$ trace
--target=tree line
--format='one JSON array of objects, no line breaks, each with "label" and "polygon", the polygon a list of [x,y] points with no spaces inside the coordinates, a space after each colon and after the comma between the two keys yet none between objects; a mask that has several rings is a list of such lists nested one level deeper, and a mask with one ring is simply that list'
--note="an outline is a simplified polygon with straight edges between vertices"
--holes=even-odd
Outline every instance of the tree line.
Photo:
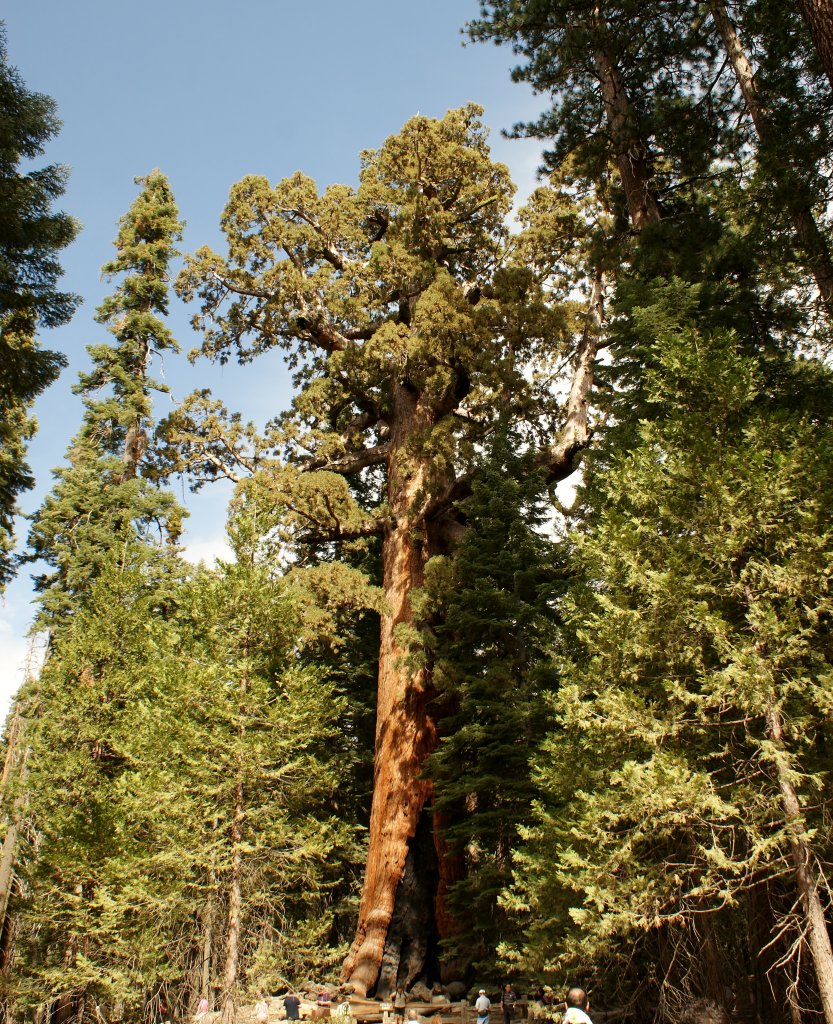
[{"label": "tree line", "polygon": [[[477,105],[409,121],[378,148],[361,152],[358,186],[319,186],[300,172],[276,184],[252,175],[233,186],[221,221],[227,249],[186,255],[174,287],[193,306],[199,358],[247,363],[278,347],[295,375],[293,404],[260,429],[201,389],[156,423],[152,355],[177,347],[164,321],[181,222],[165,175],[147,174],[103,271],[119,283],[95,316],[112,340],[90,346],[91,370],[78,378],[85,416],[30,531],[27,557],[40,560],[38,627],[49,637],[46,666],[21,692],[7,735],[6,836],[0,873],[2,975],[8,1015],[46,1007],[60,1018],[152,1014],[160,999],[184,1012],[211,993],[229,1018],[246,995],[326,975],[361,995],[447,979],[586,980],[598,1005],[626,1018],[684,1022],[699,1004],[730,1020],[833,1019],[833,961],[829,933],[831,657],[831,317],[830,191],[833,12],[825,2],[642,0],[493,0],[467,28],[473,40],[511,44],[519,60],[513,74],[553,100],[542,117],[513,131],[544,141],[542,182],[511,222],[514,188],[506,167],[492,160]],[[57,128],[52,102],[27,90],[3,56],[5,132],[2,323],[4,416],[4,576],[11,574],[13,500],[30,481],[24,460],[31,401],[57,374],[63,357],[40,348],[39,330],[72,316],[76,299],[58,292],[56,255],[74,234],[73,221],[51,211],[62,171],[20,172]],[[195,571],[178,551],[184,512],[166,486],[177,473],[199,488],[222,476],[236,485],[227,523],[234,561]],[[580,469],[575,503],[562,508],[553,488]]]}]

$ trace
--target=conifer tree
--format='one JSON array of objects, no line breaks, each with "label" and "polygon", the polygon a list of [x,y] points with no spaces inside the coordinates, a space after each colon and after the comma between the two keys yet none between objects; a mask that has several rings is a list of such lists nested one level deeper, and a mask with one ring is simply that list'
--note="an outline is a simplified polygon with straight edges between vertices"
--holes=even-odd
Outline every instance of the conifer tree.
[{"label": "conifer tree", "polygon": [[[616,238],[617,259],[607,255],[613,287],[612,366],[596,368],[595,375],[614,388],[594,401],[606,407],[610,425],[586,466],[582,525],[591,537],[600,511],[617,502],[616,488],[632,486],[639,474],[617,473],[628,450],[643,451],[645,429],[663,430],[665,411],[651,389],[667,374],[665,340],[671,304],[693,337],[705,337],[718,374],[731,354],[760,370],[762,394],[783,396],[801,334],[815,329],[812,298],[829,299],[828,183],[822,172],[830,158],[829,97],[796,10],[783,5],[750,2],[730,7],[742,27],[740,37],[723,4],[573,4],[544,1],[529,3],[484,2],[473,36],[511,42],[524,61],[514,74],[553,96],[553,107],[537,123],[517,129],[555,141],[548,160],[605,189],[608,161],[614,165],[636,239]],[[520,883],[517,905],[526,905],[534,890],[535,917],[528,966],[539,966],[569,919],[569,888],[578,875],[589,907],[598,907],[604,923],[592,928],[593,955],[574,930],[569,932],[572,952],[598,964],[617,950],[617,932],[603,912],[609,901],[605,870],[592,855],[602,847],[597,834],[586,837],[587,869],[582,871],[583,846],[572,861],[559,855],[575,804],[596,809],[599,834],[609,821],[614,845],[620,792],[611,796],[597,776],[598,747],[584,760],[571,747],[577,722],[564,711],[571,735],[552,739],[551,755],[568,759],[544,769],[548,790],[562,801],[534,855],[539,889]],[[634,933],[640,935],[642,983],[657,969],[664,979],[661,1000],[680,979],[698,979],[717,1002],[724,999],[719,963],[750,952],[753,964],[778,942],[773,917],[757,914],[758,946],[741,943],[737,915],[709,904],[688,908],[679,915],[688,932],[660,919],[657,929],[624,928],[619,974],[629,977]],[[653,848],[682,864],[688,856],[687,840],[669,839],[662,823],[644,828],[646,859],[654,868]],[[571,623],[579,639],[572,654],[579,663],[592,648],[577,609]],[[777,867],[766,880],[746,878],[740,887],[751,908],[757,883],[778,892]],[[654,527],[650,509],[640,507],[630,515],[646,545]],[[814,405],[812,372],[792,394],[794,403]],[[686,387],[722,393],[704,374],[681,385],[676,398],[683,403]],[[631,812],[652,811],[650,784],[632,795]],[[637,866],[633,873],[634,901],[654,880]],[[698,759],[697,744],[679,725],[683,758]],[[668,797],[669,816],[688,813],[684,793]],[[812,920],[812,885],[795,876],[807,899],[807,921]],[[735,464],[726,462],[721,485],[732,491]],[[610,771],[623,771],[628,750],[612,757]],[[638,722],[639,698],[619,715],[621,729],[629,712]],[[619,638],[615,618],[610,623],[611,662]],[[683,934],[698,934],[702,946],[678,944]],[[657,216],[647,218],[645,197],[654,194]],[[788,830],[781,834],[782,850],[795,850]],[[826,952],[819,950],[820,985],[824,983]],[[744,420],[738,418],[736,445],[743,447]],[[591,597],[601,585],[596,577],[586,583]],[[562,861],[559,873],[546,866],[547,858]],[[612,888],[626,871],[614,865]],[[749,56],[739,48],[739,37],[749,41]],[[768,731],[774,736],[781,723],[772,719]],[[775,814],[787,814],[786,803],[776,804]],[[708,593],[710,579],[705,575],[699,585]],[[595,720],[592,708],[587,715],[590,732]],[[631,612],[639,618],[639,595]]]},{"label": "conifer tree", "polygon": [[760,59],[757,69],[747,53],[745,44],[724,0],[710,0],[709,9],[714,26],[731,66],[755,132],[758,163],[759,191],[767,197],[770,207],[787,213],[800,251],[799,258],[814,276],[821,301],[830,317],[833,312],[833,264],[828,231],[824,226],[824,211],[828,201],[828,186],[824,168],[832,148],[828,124],[832,97],[826,89],[817,94],[818,76],[813,74],[797,15],[774,5],[750,4],[745,19],[751,33],[756,33]]},{"label": "conifer tree", "polygon": [[[150,618],[159,615],[181,572],[171,544],[179,534],[182,512],[174,499],[138,475],[151,420],[150,391],[157,386],[148,375],[150,354],[176,347],[160,316],[167,310],[167,270],[180,228],[176,208],[165,177],[158,171],[141,180],[144,190],[120,224],[116,259],[105,265],[104,272],[126,274],[115,294],[101,305],[97,319],[109,326],[116,343],[91,346],[94,371],[82,375],[77,390],[86,397],[82,428],[70,447],[70,466],[57,472],[58,482],[35,518],[31,532],[32,558],[43,558],[55,571],[39,580],[41,603],[39,625],[49,631],[50,656],[43,695],[28,701],[26,731],[33,746],[53,728],[67,730],[61,746],[71,770],[52,763],[58,779],[74,774],[67,786],[78,793],[77,844],[61,848],[75,862],[76,871],[58,867],[60,897],[74,907],[82,924],[75,928],[70,920],[52,934],[62,958],[57,971],[84,953],[95,939],[85,932],[112,883],[107,873],[113,857],[108,843],[123,827],[111,789],[114,774],[121,781],[122,756],[116,738],[123,721],[122,710],[137,682],[130,677],[141,662],[141,642],[121,642],[111,628],[96,627],[82,614],[90,601],[102,600],[95,582],[101,577],[114,592],[114,608],[121,604],[128,619],[141,607]],[[86,998],[85,993],[107,967],[98,963],[92,977],[66,984],[67,998]],[[79,621],[111,643],[90,656],[93,645],[75,625]],[[93,702],[98,713],[85,715],[83,700],[72,697],[78,687]],[[122,999],[128,982],[123,975],[115,985]],[[139,638],[147,635],[133,618],[133,629]],[[41,754],[54,745],[44,738]],[[89,845],[88,862],[80,854]],[[32,768],[32,781],[43,768]]]},{"label": "conifer tree", "polygon": [[[481,4],[481,18],[468,26],[471,37],[481,41],[508,42],[525,61],[514,68],[513,78],[529,82],[536,91],[552,95],[555,102],[535,123],[516,126],[515,131],[549,140],[553,148],[545,155],[550,168],[558,168],[570,157],[587,180],[596,181],[606,175],[608,163],[615,165],[628,221],[636,234],[661,221],[666,203],[676,204],[671,191],[683,174],[702,173],[710,156],[705,111],[687,91],[691,72],[674,75],[681,60],[709,60],[711,53],[704,35],[689,17],[688,1],[635,3],[625,0],[611,4],[561,2],[556,0],[515,3],[511,0],[490,0]],[[690,138],[683,147],[672,126],[675,119]],[[662,52],[658,53],[657,40],[662,39]]]},{"label": "conifer tree", "polygon": [[214,958],[223,1017],[233,1019],[241,998],[317,972],[331,971],[340,949],[329,948],[339,886],[360,854],[349,822],[336,812],[336,794],[350,770],[351,753],[338,735],[345,704],[317,665],[299,660],[297,644],[310,630],[302,624],[291,584],[271,576],[268,568],[238,553],[238,562],[195,580],[185,600],[181,625],[188,638],[189,687],[194,703],[192,714],[181,715],[182,692],[170,703],[169,714],[180,716],[181,725],[173,728],[172,762],[189,766],[182,778],[182,799],[192,808],[191,855],[214,884],[205,890],[205,906],[212,904]]},{"label": "conifer tree", "polygon": [[80,299],[57,288],[61,271],[56,255],[74,239],[78,225],[67,214],[53,211],[53,204],[64,192],[67,171],[56,164],[24,172],[20,162],[37,159],[60,126],[52,98],[28,90],[15,69],[9,63],[4,30],[0,27],[0,186],[0,590],[14,572],[10,554],[13,541],[13,520],[18,494],[34,485],[26,460],[26,448],[36,426],[30,410],[34,399],[55,380],[66,361],[61,353],[40,348],[38,334],[41,329],[61,325],[70,319]]},{"label": "conifer tree", "polygon": [[451,556],[437,556],[426,564],[426,584],[416,604],[417,616],[428,636],[425,645],[441,707],[439,744],[426,769],[435,786],[438,825],[461,869],[447,900],[458,927],[445,950],[462,977],[471,968],[481,976],[494,975],[498,943],[508,940],[512,922],[497,905],[498,896],[511,879],[512,853],[518,842],[519,829],[531,824],[533,785],[529,765],[550,724],[545,694],[555,683],[549,656],[555,631],[554,600],[563,585],[554,546],[541,532],[545,519],[543,474],[535,466],[535,451],[518,454],[518,439],[508,432],[495,436],[468,498],[458,506],[469,527]]},{"label": "conifer tree", "polygon": [[221,1009],[230,1017],[239,1001],[262,989],[330,970],[343,950],[334,940],[333,922],[359,854],[351,823],[337,813],[337,795],[353,756],[339,733],[344,704],[323,671],[299,657],[299,646],[315,640],[315,628],[302,619],[306,596],[254,559],[251,509],[237,513],[232,537],[238,561],[212,572],[201,568],[189,580],[174,566],[160,582],[158,557],[135,540],[128,563],[105,567],[92,583],[84,605],[62,628],[60,645],[27,698],[42,710],[30,721],[25,836],[19,867],[25,897],[18,904],[18,946],[8,996],[20,1007],[54,1004],[94,1017],[97,1004],[108,1018],[119,1003],[130,1017],[151,1011],[161,998],[175,1014],[191,1013],[199,997],[221,991]]},{"label": "conifer tree", "polygon": [[[555,0],[518,4],[504,0],[482,3],[482,17],[468,26],[473,39],[510,42],[524,61],[514,69],[513,76],[552,96],[554,105],[533,124],[515,126],[517,132],[553,141],[550,164],[557,168],[569,157],[592,182],[604,179],[608,161],[615,166],[632,227],[640,236],[647,225],[657,226],[666,214],[691,237],[708,233],[700,191],[711,181],[723,181],[728,189],[751,186],[741,215],[756,235],[762,262],[774,263],[783,275],[790,263],[801,270],[794,283],[807,293],[806,278],[813,280],[829,321],[833,291],[827,164],[831,155],[830,110],[833,97],[822,78],[809,37],[794,6],[751,1],[729,7],[721,0],[712,0],[705,9],[692,2],[563,3]],[[674,245],[674,224],[652,235]]]},{"label": "conifer tree", "polygon": [[107,1016],[118,1003],[141,1013],[145,992],[181,979],[186,961],[182,946],[193,911],[189,860],[181,842],[186,826],[167,809],[173,773],[167,759],[168,717],[163,709],[175,675],[178,636],[170,620],[171,569],[160,581],[159,559],[136,541],[124,545],[121,561],[104,564],[86,592],[84,602],[62,626],[59,649],[48,660],[39,677],[21,694],[26,714],[27,774],[20,782],[25,799],[16,869],[22,892],[13,905],[17,920],[14,960],[6,975],[6,1005],[19,1011],[38,1007],[93,1020],[97,1004]]},{"label": "conifer tree", "polygon": [[82,426],[68,451],[69,466],[56,471],[56,484],[35,517],[30,536],[32,557],[44,559],[54,570],[39,578],[43,623],[50,626],[75,609],[104,565],[110,562],[122,544],[134,538],[162,543],[175,542],[181,530],[182,511],[172,496],[145,480],[143,467],[148,440],[153,427],[151,393],[167,390],[150,376],[151,358],[178,348],[162,318],[168,311],[168,271],[181,230],[177,208],[165,176],[156,170],[138,182],[143,189],[120,224],[114,259],[103,265],[105,275],[124,275],[114,294],[101,303],[95,318],[113,334],[114,342],[89,346],[94,369],[80,375],[75,391],[84,397],[85,411]]},{"label": "conifer tree", "polygon": [[[544,786],[543,821],[520,860],[514,906],[532,908],[524,955],[527,965],[603,964],[620,953],[623,963],[656,935],[673,947],[691,927],[705,937],[732,907],[745,906],[758,886],[787,877],[800,917],[794,923],[792,954],[799,956],[805,940],[813,959],[815,979],[800,990],[829,1017],[832,957],[825,921],[824,874],[831,852],[827,790],[831,653],[828,633],[831,478],[830,373],[824,364],[785,353],[754,353],[735,332],[708,327],[690,287],[678,282],[655,284],[652,303],[634,314],[633,330],[650,339],[657,360],[644,379],[653,417],[641,421],[632,450],[614,449],[603,473],[592,478],[593,515],[576,535],[574,567],[580,571],[564,609],[569,628],[557,662],[563,678],[552,705],[561,727],[545,745],[538,769]],[[693,988],[709,963],[704,937],[702,954],[687,969]],[[776,937],[775,931],[750,951],[753,962]]]}]

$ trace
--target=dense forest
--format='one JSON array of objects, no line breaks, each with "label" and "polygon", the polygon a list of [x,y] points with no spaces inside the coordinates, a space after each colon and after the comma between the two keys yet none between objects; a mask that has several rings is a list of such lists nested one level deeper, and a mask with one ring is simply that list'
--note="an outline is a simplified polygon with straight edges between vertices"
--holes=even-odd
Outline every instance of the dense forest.
[{"label": "dense forest", "polygon": [[[161,169],[142,176],[101,271],[113,288],[96,313],[87,369],[75,385],[85,410],[19,554],[13,532],[17,499],[33,482],[27,459],[34,403],[67,361],[48,345],[48,330],[72,318],[78,298],[60,290],[60,256],[78,225],[58,209],[67,174],[37,162],[59,127],[54,100],[31,90],[0,51],[0,586],[33,563],[46,664],[21,690],[6,726],[0,876],[0,998],[5,1021],[151,1021],[162,1004],[182,1018],[207,997],[229,1022],[243,1003],[317,979],[380,998],[419,982],[592,988],[598,1018],[625,1021],[833,1022],[833,906],[833,363],[833,4],[828,0],[483,0],[469,40],[512,47],[516,77],[548,100],[544,114],[512,132],[541,140],[541,185],[517,207],[508,169],[491,158],[482,110],[473,103],[436,119],[418,114],[374,150],[357,138],[358,185],[248,176],[233,186],[222,216],[223,251],[179,252],[187,196],[175,197]],[[180,348],[166,322],[171,290],[190,304],[198,343],[190,359],[252,363],[279,348],[293,374],[294,398],[261,428],[202,388],[161,417],[153,356]],[[195,490],[230,479],[229,561],[196,568],[181,556],[184,511],[172,488],[181,477]],[[563,506],[554,488],[571,478],[575,501]]]}]

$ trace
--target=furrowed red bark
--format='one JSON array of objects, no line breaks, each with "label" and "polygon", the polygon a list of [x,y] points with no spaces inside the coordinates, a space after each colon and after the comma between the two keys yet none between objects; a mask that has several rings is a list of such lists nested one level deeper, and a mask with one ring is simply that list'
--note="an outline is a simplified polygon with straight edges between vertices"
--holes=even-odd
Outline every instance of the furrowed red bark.
[{"label": "furrowed red bark", "polygon": [[[449,909],[448,898],[452,887],[465,876],[465,860],[461,850],[451,848],[444,838],[444,827],[446,823],[441,812],[437,811],[434,815],[434,840],[438,866],[438,881],[434,905],[434,913],[438,939],[440,942],[451,938],[458,933],[458,922]],[[458,980],[461,975],[460,971],[461,963],[459,957],[444,961],[440,966],[442,981]]]},{"label": "furrowed red bark", "polygon": [[[428,460],[409,454],[409,444],[416,434],[433,426],[435,415],[407,386],[396,384],[394,393],[388,473],[388,497],[394,523],[386,528],[383,540],[383,589],[388,607],[381,619],[373,797],[366,868],[355,938],[342,969],[342,979],[356,994],[366,995],[377,983],[409,851],[421,815],[431,797],[431,782],[420,775],[426,758],[437,746],[437,730],[428,708],[432,693],[427,669],[409,664],[407,648],[397,633],[397,626],[412,624],[411,593],[423,583],[425,561],[434,553],[422,511],[423,497],[431,485]],[[398,973],[391,961],[385,973]]]},{"label": "furrowed red bark", "polygon": [[[801,198],[800,190],[789,189],[792,198],[788,203],[788,211],[792,220],[796,237],[806,256],[806,267],[814,277],[822,303],[829,316],[833,315],[833,261],[827,241],[820,229],[810,208]],[[737,31],[728,14],[724,0],[710,0],[709,6],[716,26],[731,64],[762,148],[768,146],[771,135],[768,116],[757,90],[753,68],[743,48]]]}]

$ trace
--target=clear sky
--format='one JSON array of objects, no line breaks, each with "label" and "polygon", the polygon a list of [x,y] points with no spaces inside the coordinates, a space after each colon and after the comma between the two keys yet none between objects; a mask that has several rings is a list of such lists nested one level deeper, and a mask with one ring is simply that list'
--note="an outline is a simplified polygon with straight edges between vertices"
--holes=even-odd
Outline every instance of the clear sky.
[{"label": "clear sky", "polygon": [[[63,287],[84,297],[71,324],[43,335],[44,346],[65,352],[70,365],[35,407],[41,429],[29,451],[38,486],[21,500],[24,512],[34,511],[51,485],[51,470],[62,463],[68,441],[78,428],[82,407],[70,390],[79,370],[87,366],[86,345],[109,337],[91,318],[110,286],[100,280],[100,267],[112,254],[117,222],[138,193],[132,179],[157,167],[167,173],[187,225],[182,251],[222,244],[217,223],[231,184],[247,174],[264,174],[274,182],[300,169],[324,186],[334,182],[357,183],[359,150],[376,147],[417,112],[434,117],[472,100],[483,105],[495,156],[508,163],[522,199],[533,189],[542,145],[503,139],[499,132],[540,110],[541,101],[510,81],[511,51],[490,46],[463,46],[462,25],[479,12],[476,0],[305,0],[142,0],[7,0],[3,7],[9,56],[29,88],[54,97],[64,126],[41,162],[61,162],[72,170],[62,207],[84,226],[77,240],[63,255]],[[196,344],[187,307],[172,299],[170,322],[184,352],[155,368],[179,399],[196,387],[208,387],[245,417],[261,423],[289,404],[290,384],[278,353],[246,367],[189,364],[184,353]],[[0,603],[0,717],[22,680],[33,610],[31,579],[24,571]],[[187,555],[196,561],[222,552],[227,488],[218,485],[195,496],[176,488],[191,511],[185,539]],[[19,522],[18,534],[24,540],[27,523]]]}]

